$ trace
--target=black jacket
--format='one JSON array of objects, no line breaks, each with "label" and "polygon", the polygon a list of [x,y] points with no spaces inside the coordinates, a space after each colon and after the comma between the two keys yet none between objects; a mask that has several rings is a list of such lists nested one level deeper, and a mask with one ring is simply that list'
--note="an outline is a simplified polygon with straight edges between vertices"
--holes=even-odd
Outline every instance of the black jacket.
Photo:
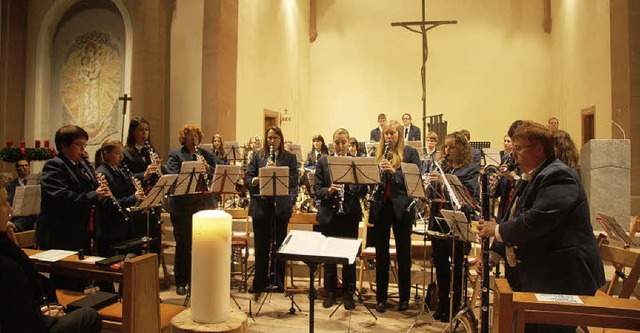
[{"label": "black jacket", "polygon": [[[45,162],[40,178],[42,198],[41,203],[41,212],[38,218],[37,227],[37,236],[41,249],[57,249],[76,250],[83,248],[88,251],[89,242],[88,227],[91,208],[99,202],[96,191],[97,185],[95,177],[87,166],[82,161],[76,166],[65,155],[59,155]],[[79,170],[84,169],[84,174]]]},{"label": "black jacket", "polygon": [[[289,169],[289,196],[284,196],[276,197],[276,216],[283,218],[287,218],[291,217],[293,205],[297,197],[298,189],[298,163],[295,155],[283,150],[282,150],[276,159],[276,166],[287,166]],[[260,197],[260,185],[251,186],[253,179],[259,176],[259,169],[266,166],[268,159],[268,153],[261,151],[254,154],[247,171],[247,179],[246,183],[250,188],[251,199],[248,214],[255,219],[260,219],[264,218],[265,212],[269,205],[273,202],[271,198],[268,199]]]},{"label": "black jacket", "polygon": [[[421,139],[421,133],[420,128],[412,124],[409,128],[407,141],[420,141]],[[403,139],[405,137],[404,130],[405,130],[403,126],[401,135]]]},{"label": "black jacket", "polygon": [[590,220],[590,213],[587,198],[577,172],[556,159],[550,159],[545,162],[535,176],[526,186],[516,204],[514,217],[503,222],[499,226],[500,237],[508,245],[513,246],[516,257],[518,275],[523,291],[534,292],[591,295],[605,283],[603,265]]},{"label": "black jacket", "polygon": [[[406,209],[411,203],[413,199],[408,196],[404,179],[405,178],[401,168],[397,168],[395,175],[390,175],[391,193],[391,199],[393,208],[393,212],[397,220],[405,220],[413,222],[415,216],[413,212],[407,212]],[[413,163],[420,168],[420,161],[418,152],[413,148],[405,145],[404,149],[402,162],[409,163]],[[375,224],[381,213],[383,204],[380,200],[371,204],[370,213],[370,221]],[[384,183],[380,187],[380,191],[384,191]]]},{"label": "black jacket", "polygon": [[[325,225],[329,224],[334,215],[338,212],[338,193],[334,192],[331,196],[327,193],[332,184],[329,166],[327,156],[323,156],[318,160],[315,175],[314,189],[316,193],[316,199],[321,201],[316,215],[316,219],[321,225]],[[367,187],[360,185],[345,185],[345,192],[343,204],[343,210],[350,220],[358,222],[362,220],[362,211],[359,199],[365,196],[367,192]]]},{"label": "black jacket", "polygon": [[[168,203],[168,211],[172,214],[180,212],[198,210],[203,209],[203,207],[215,207],[214,199],[212,194],[197,194],[195,195],[191,195],[171,196]],[[170,151],[167,164],[167,173],[171,174],[175,174],[179,173],[183,162],[188,161],[196,161],[197,159],[189,153],[187,149],[183,146]],[[215,158],[211,152],[205,149],[200,149],[200,153],[209,165],[210,167],[209,173],[206,175],[206,179],[210,181],[215,170],[216,164],[223,164],[219,159]],[[200,179],[203,177],[197,177],[203,182],[200,186],[205,187],[204,179]]]},{"label": "black jacket", "polygon": [[370,131],[370,141],[377,142],[379,142],[381,137],[381,131],[379,127],[377,127]]},{"label": "black jacket", "polygon": [[[125,221],[123,214],[118,212],[112,201],[104,199],[97,207],[95,219],[95,238],[100,241],[117,242],[124,241],[132,238],[131,220]],[[101,164],[96,171],[104,175],[109,185],[110,190],[122,209],[124,210],[128,207],[134,206],[137,200],[135,196],[135,189],[129,180],[125,178],[124,174],[120,170],[115,170],[105,164]],[[132,214],[126,213],[130,216]]]}]

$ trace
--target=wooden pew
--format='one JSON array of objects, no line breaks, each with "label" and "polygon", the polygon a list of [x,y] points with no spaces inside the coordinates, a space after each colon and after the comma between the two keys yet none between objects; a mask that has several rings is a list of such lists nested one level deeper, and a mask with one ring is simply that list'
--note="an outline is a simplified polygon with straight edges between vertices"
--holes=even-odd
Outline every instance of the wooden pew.
[{"label": "wooden pew", "polygon": [[[626,249],[608,244],[605,240],[600,243],[600,252],[603,261],[611,263],[617,272],[626,272],[625,277],[622,284],[622,288],[619,295],[620,298],[629,298],[634,292],[640,277],[640,250],[636,249]],[[610,284],[607,290],[607,295],[613,295],[615,286],[620,277],[619,273],[614,273],[610,280]]]},{"label": "wooden pew", "polygon": [[17,245],[22,248],[35,248],[36,243],[35,240],[35,230],[27,230],[29,231],[17,232],[15,234],[15,238],[14,240]]},{"label": "wooden pew", "polygon": [[537,301],[535,293],[519,292],[513,292],[505,279],[496,279],[495,288],[493,327],[492,332],[496,333],[515,332],[520,333],[524,332],[525,323],[533,323],[578,326],[587,326],[636,330],[640,330],[640,300],[593,296],[579,296],[584,304],[554,303]]},{"label": "wooden pew", "polygon": [[[123,267],[119,270],[80,261],[76,256],[70,256],[59,261],[51,263],[32,259],[38,271],[86,279],[121,283],[122,289],[122,301],[101,309],[99,313],[103,319],[102,332],[145,333],[157,333],[170,328],[170,319],[185,308],[181,306],[172,304],[160,304],[157,256],[156,254],[146,254],[125,261]],[[59,291],[58,296],[60,303],[65,305],[84,296],[84,294],[64,291]],[[30,256],[42,251],[28,249],[24,249],[25,253]]]}]

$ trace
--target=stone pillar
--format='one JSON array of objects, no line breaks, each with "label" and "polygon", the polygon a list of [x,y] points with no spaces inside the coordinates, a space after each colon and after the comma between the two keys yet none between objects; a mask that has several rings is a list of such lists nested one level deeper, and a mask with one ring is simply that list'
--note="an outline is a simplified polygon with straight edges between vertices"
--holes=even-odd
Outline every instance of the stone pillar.
[{"label": "stone pillar", "polygon": [[[170,57],[170,34],[172,14],[174,9],[174,0],[144,0],[146,1],[134,1],[133,20],[134,35],[133,42],[132,85],[131,92],[132,101],[131,106],[131,117],[142,116],[149,120],[151,125],[151,135],[153,143],[162,158],[166,157],[171,143],[177,142],[177,133],[169,133],[169,129]],[[126,124],[125,131],[129,130]]]},{"label": "stone pillar", "polygon": [[[25,83],[26,73],[25,69],[27,20],[27,5],[25,0],[0,0],[1,9],[0,30],[0,125],[0,148],[4,147],[6,140],[13,140],[14,144],[19,144],[20,140],[24,138],[25,118]],[[0,163],[0,172],[14,172],[14,164]],[[28,146],[34,146],[32,141]]]},{"label": "stone pillar", "polygon": [[238,0],[205,0],[204,7],[203,38],[202,87],[202,129],[207,136],[204,141],[209,143],[213,134],[219,133],[225,141],[240,139],[236,137],[236,91],[238,36]]},{"label": "stone pillar", "polygon": [[595,213],[600,212],[614,217],[621,226],[628,230],[630,214],[630,180],[631,158],[630,154],[631,144],[630,140],[624,140],[614,139],[610,140],[602,139],[592,139],[581,148],[581,174],[584,186],[589,202],[591,217],[591,222],[595,230],[603,230],[599,223],[595,220]]}]

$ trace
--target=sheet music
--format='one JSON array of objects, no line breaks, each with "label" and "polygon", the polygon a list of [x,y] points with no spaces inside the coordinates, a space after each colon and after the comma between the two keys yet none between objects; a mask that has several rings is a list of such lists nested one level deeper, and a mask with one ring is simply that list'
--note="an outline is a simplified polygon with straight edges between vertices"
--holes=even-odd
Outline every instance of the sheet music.
[{"label": "sheet music", "polygon": [[16,187],[13,204],[12,203],[13,215],[16,216],[26,216],[35,215],[40,213],[41,193],[41,185],[27,185],[25,186],[20,186]]},{"label": "sheet music", "polygon": [[301,147],[299,144],[289,143],[285,143],[284,147],[286,151],[290,152],[296,156],[298,162],[300,162],[304,163],[305,159],[303,157]]},{"label": "sheet music", "polygon": [[600,222],[603,227],[609,238],[620,241],[624,242],[627,246],[636,248],[640,246],[640,244],[633,239],[629,236],[624,228],[616,221],[614,217],[603,214],[604,213],[596,212],[596,220]]},{"label": "sheet music", "polygon": [[243,159],[243,155],[240,151],[240,146],[238,141],[225,141],[223,144],[223,150],[228,160],[233,161],[241,160]]},{"label": "sheet music", "polygon": [[423,187],[422,178],[418,166],[412,163],[408,163],[402,162],[401,167],[405,176],[405,185],[407,189],[407,193],[410,197],[415,198],[426,198],[425,188]]},{"label": "sheet music", "polygon": [[264,167],[259,169],[259,176],[260,196],[289,196],[289,168],[285,166],[277,166],[275,167]]},{"label": "sheet music", "polygon": [[327,156],[330,172],[332,182],[338,184],[352,184],[371,185],[381,183],[380,177],[380,173],[378,165],[373,157],[360,157],[338,156]]},{"label": "sheet music", "polygon": [[213,144],[211,143],[202,143],[198,145],[198,148],[205,150],[207,150],[212,153],[213,153]]},{"label": "sheet music", "polygon": [[278,251],[278,253],[292,254],[312,256],[332,257],[337,258],[346,258],[350,264],[354,263],[361,246],[361,239],[353,239],[330,237],[326,237],[319,232],[296,230],[290,231],[282,245]]},{"label": "sheet music", "polygon": [[379,142],[365,142],[365,147],[367,156],[371,155],[373,152],[375,155],[375,152],[379,144]]},{"label": "sheet music", "polygon": [[169,189],[174,183],[178,177],[178,174],[163,174],[156,184],[150,191],[145,198],[136,208],[144,209],[146,208],[160,205],[164,199],[165,195]]},{"label": "sheet music", "polygon": [[485,159],[485,165],[491,165],[500,166],[501,164],[500,152],[498,149],[492,148],[485,148],[481,150],[484,155]]},{"label": "sheet music", "polygon": [[41,261],[50,262],[55,262],[70,256],[77,254],[77,251],[59,250],[51,249],[53,250],[49,250],[35,254],[29,257],[31,259],[36,259]]},{"label": "sheet music", "polygon": [[240,178],[241,172],[241,166],[233,165],[216,165],[213,181],[211,187],[211,191],[217,193],[236,193],[236,184]]},{"label": "sheet music", "polygon": [[28,174],[26,178],[26,185],[40,185],[40,173],[30,173],[32,174]]},{"label": "sheet music", "polygon": [[[173,194],[180,195],[187,194],[196,192],[198,181],[202,173],[203,166],[202,162],[198,161],[186,161],[182,163],[180,173],[178,176],[177,184]],[[189,178],[193,175],[194,176],[190,183]]]}]

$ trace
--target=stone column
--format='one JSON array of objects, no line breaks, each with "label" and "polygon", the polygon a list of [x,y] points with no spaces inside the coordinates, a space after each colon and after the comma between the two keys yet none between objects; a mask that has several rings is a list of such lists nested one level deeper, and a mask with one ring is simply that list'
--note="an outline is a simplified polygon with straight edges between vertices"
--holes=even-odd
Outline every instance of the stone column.
[{"label": "stone column", "polygon": [[213,134],[220,133],[225,141],[243,138],[236,138],[236,89],[237,67],[238,31],[238,0],[205,0],[204,7],[203,39],[202,86],[202,129],[207,136],[204,140],[209,143]]},{"label": "stone column", "polygon": [[591,222],[595,230],[604,230],[595,219],[595,213],[600,212],[615,218],[619,224],[628,230],[630,214],[630,181],[631,159],[630,153],[631,145],[630,140],[620,140],[592,139],[581,148],[581,175],[589,203],[591,215]]}]

